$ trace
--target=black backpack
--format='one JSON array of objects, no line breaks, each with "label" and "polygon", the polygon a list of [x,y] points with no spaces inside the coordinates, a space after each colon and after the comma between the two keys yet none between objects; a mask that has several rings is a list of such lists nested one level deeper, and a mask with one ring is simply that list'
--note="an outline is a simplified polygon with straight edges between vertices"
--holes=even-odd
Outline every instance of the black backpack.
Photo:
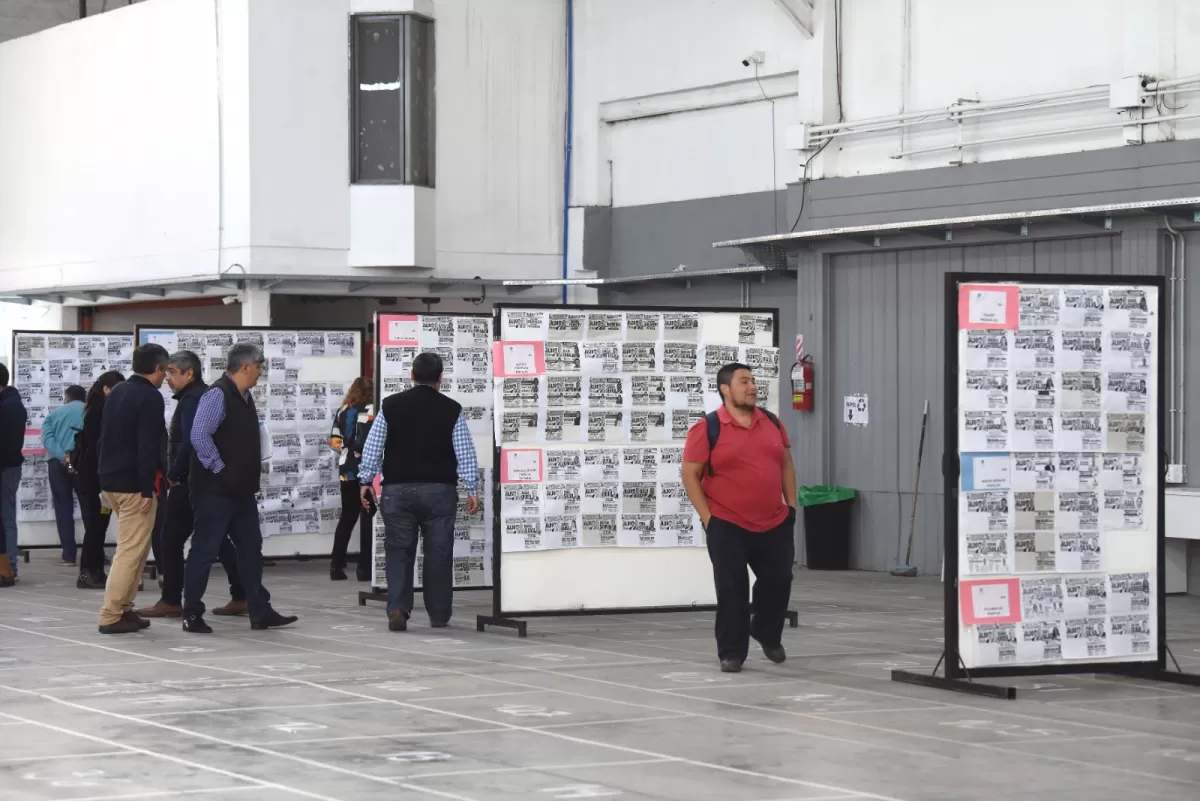
[{"label": "black backpack", "polygon": [[[716,445],[719,437],[721,425],[719,417],[717,412],[710,412],[705,417],[707,428],[707,436],[709,447],[709,452],[707,464],[707,470],[709,477],[714,475],[712,464],[712,452]],[[771,412],[764,409],[764,412],[768,418],[776,427],[782,431],[782,427],[780,422],[776,415]]]}]

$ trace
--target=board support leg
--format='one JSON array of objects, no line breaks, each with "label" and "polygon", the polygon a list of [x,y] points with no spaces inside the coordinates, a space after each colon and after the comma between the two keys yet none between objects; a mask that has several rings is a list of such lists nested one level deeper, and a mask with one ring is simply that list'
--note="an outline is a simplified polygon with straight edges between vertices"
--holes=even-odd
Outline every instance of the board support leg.
[{"label": "board support leg", "polygon": [[476,621],[477,632],[484,632],[487,626],[491,626],[515,629],[519,638],[527,638],[527,622],[508,617],[478,615]]},{"label": "board support leg", "polygon": [[368,591],[360,591],[357,593],[359,606],[365,606],[367,601],[381,601],[386,602],[387,598],[386,592],[378,588],[373,587]]},{"label": "board support leg", "polygon": [[788,610],[786,613],[786,619],[788,620],[790,628],[798,628],[798,612],[794,610]]},{"label": "board support leg", "polygon": [[28,564],[30,561],[30,550],[21,550],[20,554],[23,559],[24,563]]}]

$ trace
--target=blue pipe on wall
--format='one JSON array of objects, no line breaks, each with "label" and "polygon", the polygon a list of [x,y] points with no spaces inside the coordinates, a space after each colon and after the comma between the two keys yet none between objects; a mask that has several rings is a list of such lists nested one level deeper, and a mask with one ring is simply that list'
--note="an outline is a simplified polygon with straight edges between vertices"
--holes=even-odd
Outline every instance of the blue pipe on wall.
[{"label": "blue pipe on wall", "polygon": [[[561,277],[565,282],[568,278],[569,207],[570,199],[573,139],[573,0],[566,0],[566,47],[567,77],[566,123],[563,205],[562,259]],[[561,301],[564,305],[567,301],[567,286],[564,282],[561,292]]]}]

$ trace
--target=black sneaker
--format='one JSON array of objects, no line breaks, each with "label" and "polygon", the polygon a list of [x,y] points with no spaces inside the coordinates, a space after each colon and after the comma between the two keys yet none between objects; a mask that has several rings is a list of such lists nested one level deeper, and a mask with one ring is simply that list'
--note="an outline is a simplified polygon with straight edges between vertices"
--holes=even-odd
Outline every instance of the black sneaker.
[{"label": "black sneaker", "polygon": [[403,632],[407,630],[407,615],[401,611],[397,611],[389,614],[389,618],[388,625],[389,631],[396,632]]},{"label": "black sneaker", "polygon": [[752,632],[750,636],[760,645],[765,656],[772,662],[778,664],[783,663],[786,659],[786,652],[781,644],[772,646],[766,644],[757,636]]},{"label": "black sneaker", "polygon": [[16,582],[15,577],[9,576],[0,577],[0,588],[6,588],[15,586]]},{"label": "black sneaker", "polygon": [[369,570],[358,568],[356,570],[356,580],[360,582],[369,582],[371,578]]},{"label": "black sneaker", "polygon": [[128,620],[138,625],[139,629],[145,629],[150,627],[151,622],[132,611],[125,611],[122,615],[122,620]]},{"label": "black sneaker", "polygon": [[77,589],[104,590],[106,586],[107,576],[103,571],[85,571],[80,573],[77,579],[76,585]]},{"label": "black sneaker", "polygon": [[431,628],[444,628],[448,627],[448,621],[431,621],[430,624]]},{"label": "black sneaker", "polygon": [[252,630],[265,630],[270,628],[274,628],[287,626],[298,621],[298,617],[293,615],[289,616],[283,616],[272,608],[264,617],[257,619],[251,619],[251,626]]},{"label": "black sneaker", "polygon": [[136,620],[123,617],[116,622],[111,624],[103,624],[99,625],[99,633],[104,634],[114,634],[137,633],[143,629]]},{"label": "black sneaker", "polygon": [[732,659],[722,659],[720,662],[720,669],[722,673],[740,673],[742,670],[743,660]]},{"label": "black sneaker", "polygon": [[213,630],[203,619],[202,614],[195,614],[184,618],[182,622],[182,630],[186,632],[192,633],[211,634]]},{"label": "black sneaker", "polygon": [[347,580],[347,576],[342,568],[335,567],[330,569],[330,579],[333,581],[343,581]]}]

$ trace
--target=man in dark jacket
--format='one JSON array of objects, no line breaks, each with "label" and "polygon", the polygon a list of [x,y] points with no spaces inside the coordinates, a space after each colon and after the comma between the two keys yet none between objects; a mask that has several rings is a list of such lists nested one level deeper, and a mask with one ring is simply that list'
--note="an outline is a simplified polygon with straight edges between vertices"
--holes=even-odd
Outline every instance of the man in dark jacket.
[{"label": "man in dark jacket", "polygon": [[234,540],[252,628],[258,630],[289,625],[299,618],[281,615],[271,607],[269,596],[262,585],[262,540],[256,495],[260,488],[262,455],[259,418],[250,391],[258,382],[265,360],[262,350],[254,344],[238,343],[229,350],[225,372],[201,397],[190,433],[193,450],[189,478],[195,517],[195,533],[185,565],[183,631],[210,634],[212,630],[201,617],[205,609],[203,601],[211,564],[226,536]]},{"label": "man in dark jacket", "polygon": [[3,532],[4,551],[0,558],[0,587],[12,586],[16,583],[18,552],[17,517],[17,496],[24,459],[22,452],[27,419],[27,413],[19,393],[10,383],[8,367],[0,363],[0,528]]},{"label": "man in dark jacket", "polygon": [[[181,616],[184,567],[184,548],[193,531],[194,521],[188,478],[193,450],[189,439],[200,399],[208,388],[203,379],[200,359],[193,351],[182,350],[172,355],[167,367],[166,381],[174,393],[173,398],[176,402],[169,428],[167,481],[169,486],[162,536],[160,571],[163,579],[161,599],[154,605],[137,611],[139,615],[146,618]],[[213,611],[217,614],[245,614],[246,603],[237,567],[237,554],[232,542],[226,536],[221,542],[218,556],[228,576],[232,598],[231,604]]]},{"label": "man in dark jacket", "polygon": [[135,349],[132,362],[133,376],[113,389],[105,404],[99,447],[98,477],[101,491],[106,494],[118,521],[117,545],[106,584],[104,604],[100,614],[99,632],[106,634],[131,633],[149,626],[149,622],[136,615],[133,605],[149,551],[156,512],[158,489],[163,474],[164,402],[159,389],[165,377],[169,355],[160,344],[146,343]]}]

